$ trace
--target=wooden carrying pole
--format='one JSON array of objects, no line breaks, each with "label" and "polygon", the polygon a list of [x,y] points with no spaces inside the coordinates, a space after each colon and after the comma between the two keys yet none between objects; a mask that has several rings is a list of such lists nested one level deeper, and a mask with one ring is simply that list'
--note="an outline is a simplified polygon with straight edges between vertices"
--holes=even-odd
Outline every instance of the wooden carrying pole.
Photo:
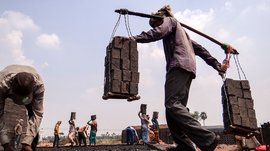
[{"label": "wooden carrying pole", "polygon": [[[138,12],[129,11],[128,9],[118,9],[114,11],[120,14],[125,15],[126,15],[126,14],[138,16],[143,17],[150,18],[161,19],[165,18],[162,16],[154,15],[146,14]],[[189,30],[194,32],[200,35],[217,44],[222,47],[223,47],[223,43],[222,43],[215,39],[211,37],[210,36],[203,33],[187,25],[180,22],[179,22],[181,25],[182,26]],[[239,54],[236,49],[233,48],[232,53],[237,55]]]}]

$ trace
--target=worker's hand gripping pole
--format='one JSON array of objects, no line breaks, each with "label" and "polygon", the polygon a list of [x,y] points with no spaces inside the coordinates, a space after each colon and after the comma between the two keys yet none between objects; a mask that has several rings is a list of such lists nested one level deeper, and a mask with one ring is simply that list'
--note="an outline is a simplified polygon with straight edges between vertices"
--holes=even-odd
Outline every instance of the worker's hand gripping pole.
[{"label": "worker's hand gripping pole", "polygon": [[[150,18],[161,19],[165,18],[162,16],[146,14],[137,12],[130,11],[127,9],[118,9],[114,11],[116,12],[123,15],[133,15],[143,17]],[[187,25],[180,22],[179,22],[181,25],[182,26],[189,30],[194,32],[200,35],[217,44],[226,51],[224,48],[224,43],[222,43],[215,39],[195,29]],[[232,49],[230,53],[233,54],[239,55],[237,54],[239,54],[236,49],[235,49],[231,47]],[[227,46],[229,46],[228,44]]]},{"label": "worker's hand gripping pole", "polygon": [[220,68],[221,71],[225,71],[225,72],[219,72],[219,75],[223,78],[221,79],[225,80],[225,74],[227,69],[230,67],[230,60],[233,53],[234,48],[231,46],[227,44],[223,43],[224,44],[220,47],[223,49],[224,49],[224,54],[225,52],[226,56],[221,65]]}]

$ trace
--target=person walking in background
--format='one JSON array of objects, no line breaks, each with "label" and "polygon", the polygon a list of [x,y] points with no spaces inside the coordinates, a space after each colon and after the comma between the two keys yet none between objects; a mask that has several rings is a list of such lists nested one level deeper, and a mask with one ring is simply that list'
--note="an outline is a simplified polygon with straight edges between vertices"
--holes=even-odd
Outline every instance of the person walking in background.
[{"label": "person walking in background", "polygon": [[149,123],[149,121],[146,114],[145,113],[141,113],[141,111],[139,111],[138,115],[141,121],[141,136],[144,144],[147,144],[149,141],[149,132],[148,130],[150,121]]},{"label": "person walking in background", "polygon": [[154,138],[154,134],[155,135],[152,129],[151,128],[150,122],[150,118],[149,114],[146,115],[148,122],[149,120],[148,126],[147,124],[148,128],[148,142],[151,143]]},{"label": "person walking in background", "polygon": [[18,148],[20,144],[21,137],[23,129],[22,128],[24,120],[23,119],[19,119],[17,124],[16,125],[14,129],[15,135],[15,147],[14,145],[15,149],[19,149]]},{"label": "person walking in background", "polygon": [[151,127],[154,133],[154,141],[159,144],[160,143],[159,134],[159,124],[157,118],[158,120],[158,112],[154,112],[152,118],[151,122],[152,120],[152,127]]},{"label": "person walking in background", "polygon": [[43,116],[44,108],[43,110],[44,90],[45,92],[44,84],[41,77],[34,68],[30,66],[20,65],[9,65],[0,72],[0,142],[5,150],[12,151],[14,150],[14,146],[10,144],[10,139],[11,139],[8,135],[8,131],[10,131],[10,127],[7,127],[4,117],[5,111],[4,113],[5,103],[6,99],[11,99],[16,104],[21,105],[20,107],[27,110],[27,121],[26,133],[21,135],[21,142],[23,151],[30,151],[35,150],[37,143],[38,139],[38,132]]},{"label": "person walking in background", "polygon": [[78,145],[78,142],[76,141],[75,132],[75,121],[73,120],[69,120],[69,126],[70,124],[69,129],[68,139],[71,144],[72,147],[74,144]]},{"label": "person walking in background", "polygon": [[87,133],[89,126],[87,125],[85,125],[81,127],[78,129],[78,137],[79,145],[80,147],[83,140],[84,146],[87,146],[86,139],[88,136],[87,137]]},{"label": "person walking in background", "polygon": [[59,140],[60,140],[59,136],[60,130],[61,121],[59,121],[55,124],[54,131],[54,138],[53,147],[57,146],[55,147],[59,148]]},{"label": "person walking in background", "polygon": [[133,145],[135,141],[136,142],[138,143],[139,142],[139,138],[137,132],[134,128],[135,127],[129,126],[126,128],[126,143],[129,145]]},{"label": "person walking in background", "polygon": [[89,124],[91,128],[90,133],[89,139],[90,145],[91,147],[92,143],[94,145],[96,145],[96,140],[97,126],[96,116],[94,115],[92,115],[91,118],[91,120],[87,122],[88,126]]},{"label": "person walking in background", "polygon": [[191,83],[196,75],[196,64],[195,55],[200,56],[206,63],[214,68],[220,73],[225,73],[226,69],[226,66],[222,66],[206,49],[191,39],[182,27],[180,23],[174,18],[169,5],[166,5],[160,9],[154,14],[164,17],[163,19],[157,19],[151,18],[149,22],[150,26],[153,28],[136,36],[130,37],[139,43],[147,43],[157,41],[162,39],[163,43],[166,61],[167,62],[166,67],[165,98],[166,117],[168,126],[174,140],[178,145],[174,150],[195,151],[195,149],[192,142],[193,142],[203,151],[213,151],[217,145],[218,141],[217,136],[212,132],[202,127],[200,123],[191,116],[186,107],[187,105],[189,92]]}]

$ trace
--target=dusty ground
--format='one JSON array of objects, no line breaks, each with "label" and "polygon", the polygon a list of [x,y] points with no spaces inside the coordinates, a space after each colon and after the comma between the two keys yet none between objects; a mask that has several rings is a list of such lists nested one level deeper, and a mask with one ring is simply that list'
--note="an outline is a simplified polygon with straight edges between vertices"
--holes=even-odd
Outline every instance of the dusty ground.
[{"label": "dusty ground", "polygon": [[[60,151],[151,151],[166,151],[166,148],[172,146],[167,144],[159,145],[154,145],[150,146],[146,145],[127,145],[123,144],[113,145],[102,145],[82,147],[73,147],[65,146],[58,148],[56,148],[48,147],[52,145],[49,145],[48,143],[47,147],[40,147],[36,150],[39,151],[55,151],[53,150]],[[236,145],[231,145],[219,144],[215,150],[216,151],[240,151],[239,147]],[[198,148],[197,151],[200,151]]]},{"label": "dusty ground", "polygon": [[240,151],[240,150],[239,146],[235,145],[229,145],[221,144],[217,146],[215,150],[216,151]]},{"label": "dusty ground", "polygon": [[[240,148],[236,145],[229,145],[221,144],[217,146],[215,150],[216,151],[240,151]],[[171,146],[169,145],[156,145],[154,146],[163,151],[164,151],[167,149],[165,148]],[[197,148],[196,151],[200,151],[201,150]]]},{"label": "dusty ground", "polygon": [[51,148],[38,148],[37,151],[70,151],[151,151],[149,150],[154,151],[156,150],[146,145],[124,145],[120,144],[122,145],[102,145],[82,147],[69,147]]}]

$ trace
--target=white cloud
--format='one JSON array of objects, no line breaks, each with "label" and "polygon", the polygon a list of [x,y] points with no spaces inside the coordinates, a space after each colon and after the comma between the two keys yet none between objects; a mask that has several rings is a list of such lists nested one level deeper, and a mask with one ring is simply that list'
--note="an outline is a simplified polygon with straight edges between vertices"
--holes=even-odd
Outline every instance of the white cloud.
[{"label": "white cloud", "polygon": [[223,29],[220,29],[217,33],[219,34],[217,34],[219,39],[222,40],[227,40],[229,38],[230,34],[229,32],[222,28]]},{"label": "white cloud", "polygon": [[227,9],[231,9],[232,5],[233,4],[229,1],[225,2],[225,8]]},{"label": "white cloud", "polygon": [[33,65],[34,61],[31,59],[27,58],[24,52],[23,45],[24,30],[36,32],[39,28],[33,21],[31,18],[19,12],[11,11],[5,11],[4,13],[0,15],[0,55],[1,53],[0,58],[1,67],[2,67],[8,64],[18,64]]},{"label": "white cloud", "polygon": [[165,58],[164,54],[163,49],[158,47],[158,42],[154,42],[152,43],[142,44],[138,44],[139,56],[140,60],[139,61],[139,66],[143,66],[143,68],[140,68],[140,74],[143,75],[140,80],[142,84],[141,86],[145,88],[145,87],[149,87],[148,88],[155,85],[157,81],[155,81],[155,79],[157,76],[157,72],[162,71],[160,72],[165,72]]},{"label": "white cloud", "polygon": [[242,46],[240,47],[244,50],[250,50],[248,49],[252,48],[253,44],[253,41],[249,38],[246,36],[240,36],[242,37],[238,37],[236,40],[238,46]]},{"label": "white cloud", "polygon": [[44,62],[41,66],[42,69],[46,68],[50,65],[49,64],[48,62]]},{"label": "white cloud", "polygon": [[268,0],[269,1],[264,1],[256,6],[256,10],[259,12],[270,12],[270,1]]},{"label": "white cloud", "polygon": [[11,31],[7,36],[7,43],[5,44],[9,45],[11,52],[13,58],[16,63],[24,64],[28,65],[32,65],[33,63],[33,61],[26,58],[26,56],[24,54],[22,47],[22,36],[23,36],[22,32],[18,31]]},{"label": "white cloud", "polygon": [[8,23],[10,28],[20,30],[34,30],[34,31],[39,29],[39,28],[30,17],[23,14],[19,12],[11,11],[5,11],[1,16],[1,18],[4,18]]},{"label": "white cloud", "polygon": [[240,16],[245,16],[249,14],[250,13],[252,13],[252,8],[251,7],[247,7],[245,8],[240,12]]},{"label": "white cloud", "polygon": [[164,54],[163,49],[158,47],[157,42],[152,42],[154,43],[140,44],[138,46],[139,51],[140,49],[140,53],[143,53],[142,57],[148,59],[146,60],[151,59],[157,60],[164,59]]},{"label": "white cloud", "polygon": [[42,34],[38,37],[36,42],[37,46],[41,47],[42,48],[56,49],[60,47],[60,43],[61,43],[59,38],[56,34],[52,33],[54,34]]},{"label": "white cloud", "polygon": [[205,12],[201,10],[197,9],[198,10],[191,10],[187,9],[183,12],[178,12],[173,15],[179,20],[179,21],[184,23],[185,24],[189,25],[199,30],[203,30],[207,24],[211,22],[215,14],[213,9],[208,10],[210,11],[205,11]]}]

